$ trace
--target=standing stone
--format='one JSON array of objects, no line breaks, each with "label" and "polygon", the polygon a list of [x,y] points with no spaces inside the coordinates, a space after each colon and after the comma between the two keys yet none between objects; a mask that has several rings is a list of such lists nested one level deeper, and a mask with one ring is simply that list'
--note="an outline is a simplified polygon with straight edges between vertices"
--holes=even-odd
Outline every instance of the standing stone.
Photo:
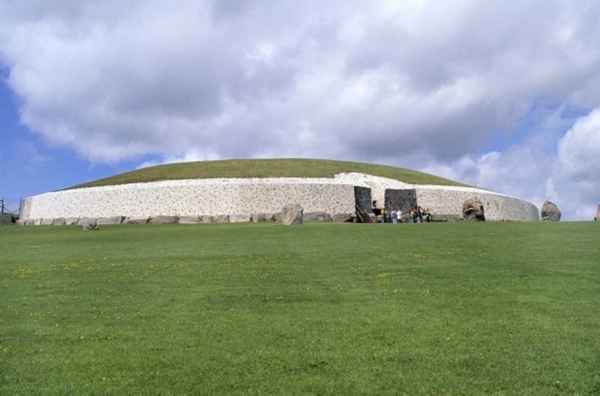
[{"label": "standing stone", "polygon": [[551,221],[556,222],[560,221],[561,217],[561,212],[556,204],[549,201],[545,201],[542,206],[541,215],[543,221]]},{"label": "standing stone", "polygon": [[303,224],[303,208],[297,204],[292,205],[288,205],[283,208],[281,214],[281,223],[285,225],[290,225]]},{"label": "standing stone", "polygon": [[463,214],[463,218],[467,221],[485,221],[484,207],[482,203],[479,199],[475,198],[467,199],[463,204],[463,208],[462,210]]},{"label": "standing stone", "polygon": [[600,223],[600,204],[599,204],[597,209],[596,218],[595,216],[595,221],[599,221]]},{"label": "standing stone", "polygon": [[354,186],[355,203],[356,221],[360,223],[371,223],[371,218],[372,213],[371,189],[366,187]]}]

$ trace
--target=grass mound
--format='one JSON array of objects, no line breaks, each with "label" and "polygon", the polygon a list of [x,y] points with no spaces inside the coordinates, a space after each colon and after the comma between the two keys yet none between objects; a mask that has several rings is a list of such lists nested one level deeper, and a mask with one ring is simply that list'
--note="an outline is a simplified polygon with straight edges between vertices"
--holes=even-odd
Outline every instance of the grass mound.
[{"label": "grass mound", "polygon": [[0,238],[4,247],[0,267],[0,395],[51,394],[321,394],[522,394],[526,395],[593,394],[600,392],[600,314],[600,234],[595,224],[500,223],[464,224],[382,225],[310,224],[298,228],[271,225],[123,226],[105,227],[96,233],[85,233],[76,227],[0,227]]},{"label": "grass mound", "polygon": [[416,184],[463,185],[457,182],[421,172],[396,167],[366,163],[310,159],[246,159],[242,160],[230,160],[208,161],[168,164],[145,168],[86,183],[70,188],[77,188],[169,180],[174,180],[204,178],[239,178],[262,177],[333,177],[336,173],[351,172],[357,172],[396,179],[407,183]]}]

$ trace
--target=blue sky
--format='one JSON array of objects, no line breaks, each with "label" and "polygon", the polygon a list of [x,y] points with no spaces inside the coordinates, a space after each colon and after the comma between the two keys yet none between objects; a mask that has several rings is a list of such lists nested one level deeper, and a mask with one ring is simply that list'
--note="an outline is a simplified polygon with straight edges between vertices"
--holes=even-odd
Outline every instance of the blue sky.
[{"label": "blue sky", "polygon": [[47,192],[76,184],[88,180],[92,180],[128,170],[135,166],[136,162],[126,161],[121,163],[108,165],[99,163],[91,163],[67,148],[55,147],[50,147],[34,132],[20,122],[19,115],[19,101],[8,87],[3,82],[0,86],[0,118],[1,132],[0,157],[0,196],[6,200],[10,209],[16,210],[21,197]]},{"label": "blue sky", "polygon": [[251,157],[312,157],[378,162],[420,169],[527,199],[539,205],[547,199],[557,202],[569,219],[591,219],[600,200],[600,5],[593,1],[572,2],[531,0],[519,2],[457,0],[451,3],[417,0],[303,2],[180,1],[176,8],[158,0],[105,2],[65,0],[57,4],[26,0],[0,3],[0,192],[14,208],[20,197],[56,189],[151,164],[177,161]]}]

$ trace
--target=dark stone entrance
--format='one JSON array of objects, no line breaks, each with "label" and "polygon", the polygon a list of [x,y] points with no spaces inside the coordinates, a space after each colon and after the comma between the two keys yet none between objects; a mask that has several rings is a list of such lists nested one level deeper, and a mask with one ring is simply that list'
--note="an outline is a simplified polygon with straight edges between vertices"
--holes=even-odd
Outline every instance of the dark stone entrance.
[{"label": "dark stone entrance", "polygon": [[396,210],[400,209],[404,213],[408,213],[411,209],[417,207],[416,189],[404,189],[400,190],[394,189],[385,189],[384,199],[385,209],[386,213],[390,213],[392,210]]},{"label": "dark stone entrance", "polygon": [[371,216],[372,211],[371,204],[371,188],[355,186],[354,187],[355,202],[356,216],[356,221],[362,223],[367,223],[371,221]]}]

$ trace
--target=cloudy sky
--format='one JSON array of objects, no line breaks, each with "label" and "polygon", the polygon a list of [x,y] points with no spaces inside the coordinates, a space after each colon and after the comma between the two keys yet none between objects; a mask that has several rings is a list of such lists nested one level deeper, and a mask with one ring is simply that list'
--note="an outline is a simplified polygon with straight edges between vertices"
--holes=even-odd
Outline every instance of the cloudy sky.
[{"label": "cloudy sky", "polygon": [[531,200],[539,206],[546,198],[557,202],[569,219],[591,219],[600,200],[600,2],[595,0],[447,1],[406,0],[356,1],[288,1],[216,0],[212,1],[112,0],[0,0],[0,193],[15,207],[20,196],[38,193],[150,164],[172,161],[251,157],[314,157],[379,162],[424,170]]}]

